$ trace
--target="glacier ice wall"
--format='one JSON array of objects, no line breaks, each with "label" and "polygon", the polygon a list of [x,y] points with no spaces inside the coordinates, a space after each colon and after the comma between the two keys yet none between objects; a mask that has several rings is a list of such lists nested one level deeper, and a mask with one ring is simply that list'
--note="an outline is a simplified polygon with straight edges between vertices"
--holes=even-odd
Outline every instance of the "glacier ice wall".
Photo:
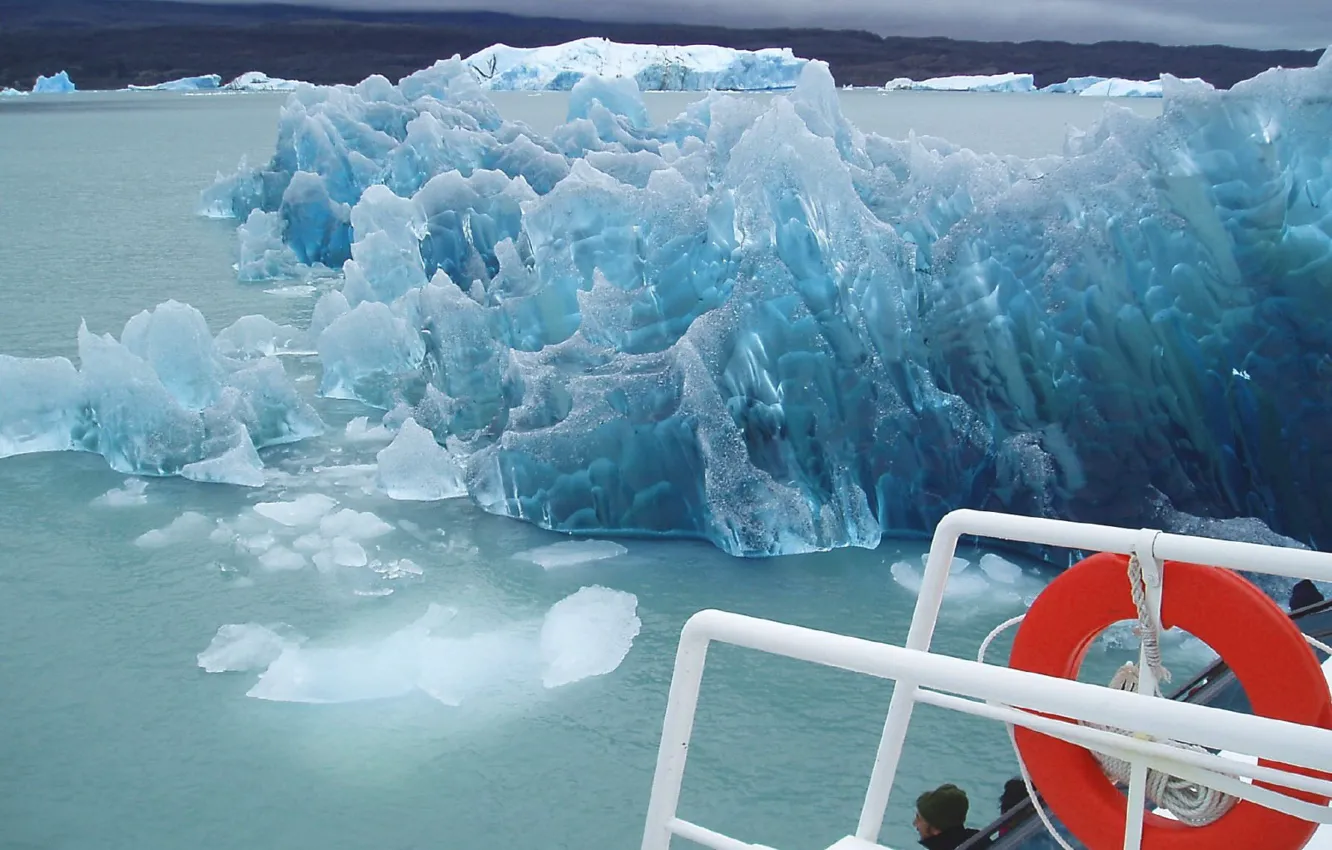
[{"label": "glacier ice wall", "polygon": [[277,358],[268,354],[290,330],[260,317],[245,317],[213,339],[202,314],[188,305],[169,301],[129,319],[118,341],[110,335],[96,335],[82,325],[78,335],[79,369],[64,357],[29,359],[0,355],[0,458],[34,452],[77,450],[101,454],[113,469],[130,474],[185,477],[193,480],[258,487],[264,485],[263,466],[256,450],[320,435],[325,427],[314,409],[298,395]]},{"label": "glacier ice wall", "polygon": [[517,48],[497,43],[464,59],[480,85],[491,90],[568,90],[586,76],[632,79],[642,90],[669,91],[702,91],[717,90],[744,91],[788,89],[794,87],[806,60],[795,56],[790,48],[768,48],[750,51],[711,45],[677,45],[625,44],[591,36],[565,43],[531,48]]},{"label": "glacier ice wall", "polygon": [[865,136],[844,118],[826,65],[807,64],[794,93],[765,102],[711,94],[665,125],[652,126],[633,80],[582,79],[571,91],[568,120],[548,137],[501,117],[460,60],[448,60],[394,83],[375,76],[354,87],[302,87],[284,107],[273,161],[220,178],[202,198],[209,213],[265,222],[263,245],[299,266],[342,267],[346,283],[317,304],[314,323],[327,393],[387,409],[390,428],[411,418],[465,460],[469,496],[486,509],[565,531],[696,536],[742,556],[877,544],[882,534],[929,530],[946,511],[963,506],[1131,525],[1171,508],[1205,518],[1256,517],[1284,536],[1332,543],[1332,218],[1332,58],[1312,69],[1273,71],[1221,93],[1167,79],[1164,116],[1149,120],[1112,107],[1091,131],[1070,135],[1065,156],[1038,160],[983,156],[932,139]]}]

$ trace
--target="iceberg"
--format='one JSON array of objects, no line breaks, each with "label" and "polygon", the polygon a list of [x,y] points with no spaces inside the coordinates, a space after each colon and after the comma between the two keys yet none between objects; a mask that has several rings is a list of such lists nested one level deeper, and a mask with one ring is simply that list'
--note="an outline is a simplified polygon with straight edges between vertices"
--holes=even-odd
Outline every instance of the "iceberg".
[{"label": "iceberg", "polygon": [[885,84],[884,89],[891,91],[907,90],[920,91],[983,92],[1010,92],[1023,93],[1035,91],[1034,75],[1026,73],[1005,73],[994,75],[963,75],[932,78],[921,81],[915,81],[908,78],[897,78]]},{"label": "iceberg", "polygon": [[585,587],[556,603],[539,620],[515,622],[495,629],[463,634],[449,628],[458,611],[432,603],[420,619],[382,638],[338,646],[309,646],[305,637],[281,623],[275,629],[255,623],[224,625],[198,658],[198,666],[211,673],[263,669],[247,696],[261,700],[315,704],[339,704],[401,697],[419,691],[450,707],[489,697],[551,690],[614,672],[624,661],[641,629],[636,595],[595,585]]},{"label": "iceberg", "polygon": [[581,79],[590,76],[633,79],[642,91],[705,91],[710,90],[757,91],[793,88],[807,60],[796,57],[790,48],[768,48],[752,51],[708,45],[671,46],[624,44],[593,36],[557,45],[518,49],[500,43],[484,49],[463,60],[478,82],[489,90],[569,90]]},{"label": "iceberg", "polygon": [[1204,80],[1197,78],[1176,78],[1170,75],[1162,75],[1160,79],[1153,81],[1128,80],[1119,78],[1085,78],[1093,81],[1075,90],[1078,95],[1090,97],[1129,97],[1162,98],[1167,86],[1190,87],[1210,91],[1215,88]]},{"label": "iceberg", "polygon": [[257,71],[250,71],[242,74],[221,87],[223,91],[238,92],[259,92],[292,91],[302,84],[302,82],[270,77],[265,73]]},{"label": "iceberg", "polygon": [[238,360],[224,355],[210,333],[203,315],[190,306],[170,300],[130,318],[119,338],[91,333],[84,324],[78,334],[79,369],[66,358],[27,359],[0,355],[0,458],[26,453],[71,450],[100,453],[115,471],[144,476],[181,476],[191,480],[257,487],[263,485],[262,463],[256,449],[298,441],[323,433],[323,423],[310,405],[298,396],[278,359],[270,356]]},{"label": "iceberg", "polygon": [[463,470],[446,449],[437,443],[433,434],[410,417],[403,423],[393,442],[377,454],[377,486],[392,500],[435,501],[463,496],[467,494]]},{"label": "iceberg", "polygon": [[25,96],[29,93],[8,87],[0,88],[0,97],[16,97]]},{"label": "iceberg", "polygon": [[284,624],[277,624],[272,627],[254,623],[230,624],[220,627],[207,648],[197,655],[198,666],[208,673],[241,672],[264,669],[288,649],[299,647],[307,639]]},{"label": "iceberg", "polygon": [[[758,556],[877,544],[883,535],[928,532],[949,509],[974,507],[1135,527],[1169,508],[1202,519],[1254,518],[1289,539],[1332,546],[1330,360],[1332,341],[1332,174],[1331,53],[1316,68],[1272,70],[1223,92],[1164,78],[1162,116],[1152,119],[1113,107],[1088,131],[1070,133],[1063,156],[1031,160],[978,154],[932,139],[866,136],[844,117],[826,64],[807,62],[794,91],[762,101],[710,93],[667,124],[650,123],[635,79],[585,77],[572,87],[567,121],[548,136],[502,118],[470,67],[456,56],[398,81],[298,89],[283,108],[273,160],[219,179],[203,206],[246,220],[254,209],[282,218],[281,238],[302,263],[344,268],[344,290],[321,297],[310,329],[324,369],[322,393],[383,409],[389,429],[411,418],[459,461],[469,498],[488,511],[583,536],[654,535],[702,538],[735,555]],[[39,422],[64,414],[60,406],[26,412]]]},{"label": "iceberg", "polygon": [[66,71],[62,70],[56,74],[50,77],[39,75],[32,90],[32,94],[66,94],[75,92],[76,88]]},{"label": "iceberg", "polygon": [[1094,85],[1105,82],[1108,78],[1097,76],[1083,76],[1070,78],[1060,83],[1054,83],[1040,88],[1039,92],[1057,94],[1078,94]]},{"label": "iceberg", "polygon": [[1078,95],[1090,97],[1151,97],[1158,98],[1163,96],[1163,90],[1161,81],[1143,81],[1118,78],[1108,78],[1096,81],[1078,91]]},{"label": "iceberg", "polygon": [[187,92],[217,90],[221,85],[221,77],[215,74],[182,78],[147,86],[129,85],[127,90],[140,91],[160,91]]}]

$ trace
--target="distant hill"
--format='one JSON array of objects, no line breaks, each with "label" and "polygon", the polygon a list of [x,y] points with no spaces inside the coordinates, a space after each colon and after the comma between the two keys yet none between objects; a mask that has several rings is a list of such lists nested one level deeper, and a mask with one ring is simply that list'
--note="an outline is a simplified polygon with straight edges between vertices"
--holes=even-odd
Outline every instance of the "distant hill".
[{"label": "distant hill", "polygon": [[1038,86],[1085,74],[1154,80],[1160,72],[1203,79],[1224,88],[1273,66],[1300,67],[1317,63],[1318,51],[1260,51],[1220,46],[1179,47],[1127,42],[1085,44],[1045,41],[1016,43],[882,36],[863,31],[806,29],[743,29],[679,25],[631,24],[511,16],[492,13],[386,13],[324,9],[285,5],[218,5],[130,0],[0,0],[0,84],[29,89],[37,75],[67,70],[80,89],[111,89],[215,72],[228,79],[248,70],[324,84],[357,82],[376,72],[393,80],[457,53],[465,56],[499,41],[514,46],[535,46],[598,35],[622,42],[669,44],[704,43],[746,49],[785,45],[799,56],[826,60],[839,84],[880,85],[895,77],[923,78],[955,74],[986,74],[1014,71],[1035,73]]}]

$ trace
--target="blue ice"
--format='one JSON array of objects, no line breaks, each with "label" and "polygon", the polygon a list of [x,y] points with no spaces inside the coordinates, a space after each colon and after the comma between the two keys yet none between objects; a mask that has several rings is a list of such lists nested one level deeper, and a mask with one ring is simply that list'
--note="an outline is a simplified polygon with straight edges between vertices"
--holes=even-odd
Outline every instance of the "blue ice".
[{"label": "blue ice", "polygon": [[26,359],[0,355],[0,458],[26,453],[71,450],[99,453],[113,469],[129,474],[163,476],[179,475],[193,480],[262,487],[264,466],[256,450],[320,435],[325,427],[311,406],[298,395],[276,357],[262,355],[261,317],[247,317],[219,335],[223,345],[214,340],[201,313],[187,305],[169,301],[129,319],[119,339],[80,328],[78,338],[79,368],[65,358]]},{"label": "blue ice", "polygon": [[284,109],[273,161],[223,178],[203,196],[209,213],[267,221],[258,258],[344,269],[345,289],[321,299],[314,322],[326,396],[353,397],[389,412],[388,424],[414,419],[465,461],[469,496],[487,510],[563,531],[695,536],[741,556],[875,545],[885,533],[927,532],[948,510],[965,506],[1134,526],[1172,516],[1253,517],[1291,539],[1332,544],[1332,297],[1331,54],[1315,69],[1272,70],[1227,92],[1206,91],[1166,78],[1164,116],[1152,120],[1112,107],[1090,131],[1070,134],[1064,156],[1033,160],[977,154],[936,140],[865,135],[844,118],[826,65],[809,62],[792,94],[762,101],[711,94],[665,125],[651,124],[632,80],[583,79],[572,88],[568,121],[548,136],[501,118],[462,62],[447,60],[394,84],[377,77],[357,87],[302,88]]}]

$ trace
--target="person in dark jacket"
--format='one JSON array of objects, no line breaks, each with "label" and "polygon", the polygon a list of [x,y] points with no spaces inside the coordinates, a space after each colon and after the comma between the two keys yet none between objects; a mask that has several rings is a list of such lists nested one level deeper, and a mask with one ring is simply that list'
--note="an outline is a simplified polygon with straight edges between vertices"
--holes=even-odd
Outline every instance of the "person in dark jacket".
[{"label": "person in dark jacket", "polygon": [[[1030,798],[1025,785],[1021,777],[1014,777],[1006,782],[999,801],[1000,817]],[[1001,836],[1006,834],[1014,827],[1011,822],[999,828],[998,832]]]},{"label": "person in dark jacket", "polygon": [[1302,579],[1293,586],[1289,602],[1289,610],[1292,612],[1324,602],[1324,596],[1310,580]]},{"label": "person in dark jacket", "polygon": [[979,832],[975,829],[966,828],[965,823],[969,807],[969,801],[964,791],[953,784],[945,784],[935,789],[921,794],[916,803],[916,816],[913,823],[920,837],[920,844],[929,850],[953,850]]}]

